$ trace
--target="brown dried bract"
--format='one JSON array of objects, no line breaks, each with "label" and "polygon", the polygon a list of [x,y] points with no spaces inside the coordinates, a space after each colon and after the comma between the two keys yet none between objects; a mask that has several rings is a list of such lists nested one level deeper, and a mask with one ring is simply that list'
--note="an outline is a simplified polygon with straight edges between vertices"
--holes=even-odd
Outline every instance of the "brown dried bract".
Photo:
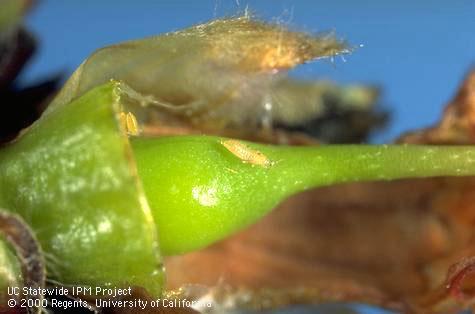
[{"label": "brown dried bract", "polygon": [[444,114],[439,123],[432,127],[414,132],[410,132],[399,139],[399,142],[416,144],[420,143],[429,144],[473,144],[475,140],[475,72],[471,72],[466,79],[455,97],[444,110]]}]

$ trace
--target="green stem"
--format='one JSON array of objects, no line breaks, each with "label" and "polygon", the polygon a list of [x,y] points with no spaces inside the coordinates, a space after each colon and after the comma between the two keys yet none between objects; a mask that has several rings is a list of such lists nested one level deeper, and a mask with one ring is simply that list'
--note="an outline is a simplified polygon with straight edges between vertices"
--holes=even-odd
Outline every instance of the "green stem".
[{"label": "green stem", "polygon": [[187,136],[164,138],[137,138],[131,140],[139,173],[159,231],[161,248],[164,254],[176,254],[200,248],[254,222],[290,195],[316,187],[348,182],[424,177],[475,175],[475,148],[460,146],[356,145],[335,145],[308,147],[297,147],[262,145],[240,141],[225,145],[227,139],[205,136]]},{"label": "green stem", "polygon": [[163,274],[161,266],[161,253],[168,255],[192,251],[210,244],[258,220],[288,196],[310,188],[352,181],[385,180],[414,177],[475,175],[475,148],[459,146],[336,146],[292,147],[263,145],[207,136],[190,136],[159,138],[133,138],[129,141],[119,121],[128,98],[119,82],[113,81],[96,88],[71,102],[50,107],[41,118],[17,139],[0,149],[0,207],[18,214],[31,226],[47,257],[47,269],[50,277],[65,284],[126,287],[131,285],[145,287],[154,296],[161,296]]},{"label": "green stem", "polygon": [[319,186],[330,185],[339,183],[360,181],[391,180],[405,178],[415,178],[445,176],[458,176],[475,175],[475,148],[467,146],[434,146],[412,145],[330,145],[317,147],[282,147],[262,148],[262,152],[267,152],[270,157],[283,161],[275,166],[275,170],[287,174],[289,179],[293,178],[295,182],[294,186],[289,188],[293,193]]}]

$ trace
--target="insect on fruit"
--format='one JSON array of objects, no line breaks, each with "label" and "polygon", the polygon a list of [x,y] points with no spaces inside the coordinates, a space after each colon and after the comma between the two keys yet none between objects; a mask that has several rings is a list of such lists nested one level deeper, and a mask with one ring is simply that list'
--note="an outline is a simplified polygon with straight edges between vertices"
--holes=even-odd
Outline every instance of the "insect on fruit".
[{"label": "insect on fruit", "polygon": [[139,135],[139,128],[137,120],[133,113],[129,112],[126,113],[122,112],[120,114],[120,122],[122,126],[126,131],[128,135],[136,136]]},{"label": "insect on fruit", "polygon": [[247,145],[237,140],[230,139],[228,140],[222,140],[221,144],[234,155],[239,158],[242,162],[267,168],[275,164],[274,162],[261,152],[257,150],[252,149]]}]

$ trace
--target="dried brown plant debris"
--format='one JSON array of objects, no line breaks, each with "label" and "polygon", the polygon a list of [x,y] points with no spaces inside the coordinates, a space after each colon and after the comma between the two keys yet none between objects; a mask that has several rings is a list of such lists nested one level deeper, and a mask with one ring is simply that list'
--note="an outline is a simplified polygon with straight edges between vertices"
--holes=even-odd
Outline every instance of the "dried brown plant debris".
[{"label": "dried brown plant debris", "polygon": [[[44,288],[46,275],[45,264],[40,246],[33,232],[20,216],[6,212],[0,209],[0,241],[7,243],[11,248],[20,267],[20,272],[16,273],[15,268],[8,265],[1,264],[0,279],[1,286],[0,287],[0,313],[40,313],[40,309],[36,307],[27,308],[20,306],[20,298],[24,298],[25,302],[31,301],[35,305],[43,299],[42,295],[9,296],[6,292],[7,287],[27,287],[33,289]],[[7,306],[6,299],[16,299],[17,306],[13,307]],[[1,246],[0,250],[7,250],[7,246]],[[2,254],[8,253],[2,251]]]}]

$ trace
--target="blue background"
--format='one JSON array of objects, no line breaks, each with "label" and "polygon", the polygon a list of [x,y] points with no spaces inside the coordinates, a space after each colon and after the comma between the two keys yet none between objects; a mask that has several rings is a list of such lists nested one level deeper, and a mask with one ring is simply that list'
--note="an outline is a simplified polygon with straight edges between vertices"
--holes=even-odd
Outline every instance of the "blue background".
[{"label": "blue background", "polygon": [[302,30],[313,32],[334,30],[338,37],[345,39],[354,46],[365,45],[344,59],[336,58],[334,63],[324,61],[305,65],[292,73],[300,77],[331,79],[341,83],[360,82],[379,85],[383,88],[382,102],[392,112],[392,120],[388,128],[373,138],[374,142],[390,141],[403,131],[426,126],[437,121],[441,114],[443,107],[452,96],[475,60],[475,1],[441,1],[392,1],[368,0],[364,1],[338,0],[328,1],[270,0],[266,1],[206,0],[194,1],[174,0],[155,1],[97,0],[44,0],[27,16],[27,23],[40,40],[39,51],[20,79],[20,84],[28,84],[53,73],[63,72],[68,75],[90,54],[99,47],[123,41],[180,29],[187,26],[225,15],[231,15],[244,11],[246,5],[261,18],[287,23]]}]

